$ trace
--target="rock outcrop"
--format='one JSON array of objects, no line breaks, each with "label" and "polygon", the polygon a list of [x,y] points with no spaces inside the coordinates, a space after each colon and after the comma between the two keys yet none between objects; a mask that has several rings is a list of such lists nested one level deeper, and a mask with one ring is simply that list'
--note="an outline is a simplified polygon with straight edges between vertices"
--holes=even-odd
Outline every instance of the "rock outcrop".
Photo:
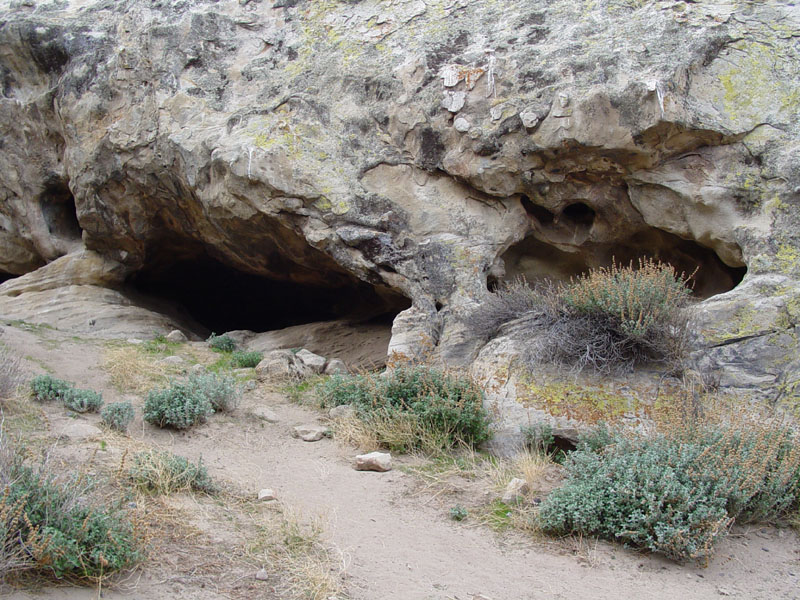
[{"label": "rock outcrop", "polygon": [[[6,0],[0,4],[0,128],[0,274],[10,279],[0,287],[0,316],[43,321],[83,333],[271,329],[360,312],[396,314],[390,350],[410,355],[432,348],[452,363],[468,364],[481,348],[466,317],[495,281],[518,275],[562,278],[610,261],[653,256],[696,274],[702,316],[696,348],[698,366],[718,374],[725,385],[785,398],[797,395],[800,255],[800,10],[790,2],[554,1],[291,0],[55,1]],[[152,304],[144,295],[184,305],[188,317]],[[241,324],[251,314],[267,320]]]}]

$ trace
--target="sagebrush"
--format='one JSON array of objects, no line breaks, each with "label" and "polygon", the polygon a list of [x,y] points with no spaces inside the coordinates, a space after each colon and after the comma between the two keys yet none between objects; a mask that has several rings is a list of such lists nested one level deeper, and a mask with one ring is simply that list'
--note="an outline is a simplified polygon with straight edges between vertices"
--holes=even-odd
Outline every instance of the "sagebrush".
[{"label": "sagebrush", "polygon": [[133,420],[135,416],[135,410],[131,402],[126,401],[113,403],[106,405],[101,412],[101,417],[104,423],[111,428],[124,433],[127,431],[129,425]]},{"label": "sagebrush", "polygon": [[191,462],[187,458],[167,452],[152,450],[138,453],[134,455],[133,464],[129,471],[129,475],[136,484],[146,490],[162,494],[167,494],[178,491],[185,491],[192,490],[210,493],[215,491],[216,487],[200,458],[196,464]]},{"label": "sagebrush", "polygon": [[191,374],[187,379],[187,384],[194,394],[199,396],[201,395],[207,398],[212,408],[216,412],[228,412],[233,410],[238,404],[240,400],[240,392],[235,379],[228,375],[216,373],[207,373],[203,374]]},{"label": "sagebrush", "polygon": [[544,530],[560,534],[596,535],[660,553],[677,560],[708,559],[713,553],[715,543],[725,535],[734,521],[769,521],[778,519],[796,509],[800,492],[800,447],[796,436],[788,427],[757,423],[697,423],[671,431],[645,435],[602,429],[585,441],[566,461],[568,477],[564,485],[551,493],[541,506],[539,520]]},{"label": "sagebrush", "polygon": [[197,388],[189,383],[185,382],[174,382],[166,388],[151,390],[146,399],[143,412],[143,420],[160,427],[171,427],[177,429],[186,429],[196,424],[205,422],[208,416],[214,412],[211,402],[205,394],[198,392]]},{"label": "sagebrush", "polygon": [[[359,420],[386,432],[378,442],[398,451],[416,448],[423,437],[414,433],[427,432],[425,439],[440,439],[443,445],[453,446],[462,444],[471,447],[486,441],[490,436],[488,412],[483,408],[483,393],[480,387],[466,376],[446,372],[428,366],[403,366],[381,375],[334,375],[319,387],[319,397],[323,408],[347,404],[352,405]],[[404,433],[394,440],[389,437],[393,429],[392,424],[396,424]]]},{"label": "sagebrush", "polygon": [[102,395],[92,390],[74,388],[72,383],[47,375],[38,375],[31,382],[31,391],[35,400],[44,402],[51,401],[60,401],[67,408],[75,412],[97,412],[103,404]]},{"label": "sagebrush", "polygon": [[95,478],[80,474],[57,477],[46,462],[33,466],[25,464],[22,449],[13,445],[0,433],[0,543],[0,578],[29,573],[60,578],[75,577],[95,580],[133,565],[142,557],[132,524],[119,502],[100,501],[93,493],[98,483]]},{"label": "sagebrush", "polygon": [[691,313],[687,310],[691,294],[686,277],[678,274],[672,266],[650,260],[641,260],[637,265],[620,266],[615,263],[609,268],[592,269],[586,274],[567,283],[542,282],[532,287],[520,280],[503,285],[477,310],[470,316],[470,322],[477,332],[487,338],[496,334],[504,324],[515,321],[520,330],[517,334],[528,340],[521,360],[531,371],[545,363],[563,364],[577,371],[588,368],[601,373],[629,370],[638,364],[655,361],[665,363],[677,371],[686,353]]}]

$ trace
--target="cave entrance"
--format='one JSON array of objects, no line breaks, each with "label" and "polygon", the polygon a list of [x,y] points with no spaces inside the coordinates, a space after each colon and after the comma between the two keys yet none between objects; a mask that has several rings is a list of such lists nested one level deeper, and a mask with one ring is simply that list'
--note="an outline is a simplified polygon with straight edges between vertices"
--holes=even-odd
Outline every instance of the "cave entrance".
[{"label": "cave entrance", "polygon": [[[505,266],[504,281],[522,277],[531,283],[546,279],[557,281],[565,281],[578,276],[592,268],[609,267],[615,260],[617,264],[628,265],[632,260],[635,266],[640,258],[649,258],[672,265],[678,273],[682,273],[687,277],[695,273],[689,283],[696,297],[703,299],[731,290],[741,282],[746,272],[746,267],[731,267],[722,262],[714,251],[690,240],[686,240],[664,231],[652,229],[612,244],[585,244],[569,252],[530,236],[508,249],[501,257]],[[490,290],[496,283],[488,282]],[[584,211],[581,215],[589,215]]]},{"label": "cave entrance", "polygon": [[149,264],[129,278],[128,284],[135,292],[169,302],[198,325],[196,333],[205,337],[211,332],[221,333],[234,330],[270,331],[307,323],[344,319],[356,322],[385,322],[389,328],[396,314],[410,306],[410,302],[403,296],[386,288],[370,285],[340,270],[327,284],[319,285],[293,280],[292,273],[287,271],[284,279],[278,279],[249,273],[233,268],[214,258],[204,251],[195,251],[189,255],[162,250]]},{"label": "cave entrance", "polygon": [[42,215],[49,232],[52,236],[66,243],[80,242],[82,238],[82,230],[79,224],[74,197],[67,183],[60,180],[55,180],[48,183],[39,197],[39,203]]},{"label": "cave entrance", "polygon": [[17,277],[17,275],[12,274],[4,272],[0,272],[0,284],[2,284],[8,281]]}]

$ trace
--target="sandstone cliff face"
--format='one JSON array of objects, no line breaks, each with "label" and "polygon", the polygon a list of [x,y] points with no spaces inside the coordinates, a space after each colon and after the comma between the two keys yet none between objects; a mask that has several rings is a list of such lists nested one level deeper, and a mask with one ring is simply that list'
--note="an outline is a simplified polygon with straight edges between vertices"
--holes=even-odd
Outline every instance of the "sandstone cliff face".
[{"label": "sandstone cliff face", "polygon": [[[431,343],[450,362],[468,363],[480,348],[464,316],[486,296],[490,283],[514,275],[564,277],[610,261],[652,256],[697,273],[697,292],[702,298],[697,359],[705,370],[719,372],[725,385],[792,397],[798,378],[797,324],[800,319],[800,150],[800,9],[789,2],[603,0],[598,2],[493,0],[237,0],[57,0],[0,2],[0,128],[0,270],[6,277],[25,274],[0,286],[0,314],[37,319],[82,331],[113,330],[131,305],[144,306],[131,289],[184,301],[210,292],[196,283],[225,272],[275,283],[290,309],[310,293],[309,316],[339,316],[362,303],[376,312],[405,310],[396,318],[391,349],[411,354]],[[139,309],[141,329],[176,324],[166,311]],[[208,286],[235,285],[221,275]],[[99,328],[92,311],[107,316]]]}]

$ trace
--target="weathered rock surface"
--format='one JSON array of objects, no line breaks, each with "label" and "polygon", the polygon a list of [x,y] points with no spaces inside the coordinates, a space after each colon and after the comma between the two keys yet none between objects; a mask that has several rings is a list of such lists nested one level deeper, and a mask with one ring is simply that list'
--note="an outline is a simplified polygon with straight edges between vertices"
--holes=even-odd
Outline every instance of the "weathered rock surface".
[{"label": "weathered rock surface", "polygon": [[322,373],[326,364],[326,358],[313,353],[306,349],[301,349],[296,353],[295,358],[299,362],[303,369],[315,374],[319,374]]},{"label": "weathered rock surface", "polygon": [[523,500],[526,494],[530,492],[530,487],[526,480],[519,478],[513,478],[507,485],[501,498],[502,502],[508,505],[516,504]]},{"label": "weathered rock surface", "polygon": [[267,488],[263,488],[258,493],[258,500],[267,502],[268,501],[272,501],[278,499],[273,489]]},{"label": "weathered rock surface", "polygon": [[332,318],[354,310],[396,311],[409,305],[394,321],[390,351],[412,357],[433,350],[452,363],[469,363],[481,347],[464,316],[487,295],[487,282],[517,275],[567,277],[591,266],[650,254],[696,275],[702,320],[695,346],[698,367],[718,374],[723,385],[784,399],[798,396],[800,265],[800,13],[794,3],[623,1],[595,3],[454,0],[440,6],[414,0],[345,2],[198,0],[179,2],[66,0],[52,3],[4,2],[0,5],[0,129],[0,276],[14,278],[0,285],[0,316],[43,322],[83,334],[146,337],[154,330],[203,332],[203,325],[136,292],[187,302],[179,287],[204,279],[182,273],[182,265],[209,264],[274,283],[286,307]]},{"label": "weathered rock surface", "polygon": [[266,421],[270,423],[276,423],[280,421],[280,419],[274,411],[266,407],[259,406],[252,409],[251,414],[260,419]]},{"label": "weathered rock surface", "polygon": [[301,425],[293,428],[292,432],[292,436],[307,442],[313,442],[321,440],[328,432],[328,428],[323,426],[315,425]]},{"label": "weathered rock surface", "polygon": [[56,430],[56,433],[58,437],[74,440],[83,440],[99,436],[103,434],[102,430],[95,426],[84,421],[75,420],[75,421],[67,423]]},{"label": "weathered rock surface", "polygon": [[385,472],[392,470],[391,453],[373,452],[370,453],[356,456],[354,466],[355,470],[362,471]]},{"label": "weathered rock surface", "polygon": [[170,342],[177,343],[183,343],[188,341],[187,337],[182,331],[178,330],[173,330],[167,335],[165,339]]}]

